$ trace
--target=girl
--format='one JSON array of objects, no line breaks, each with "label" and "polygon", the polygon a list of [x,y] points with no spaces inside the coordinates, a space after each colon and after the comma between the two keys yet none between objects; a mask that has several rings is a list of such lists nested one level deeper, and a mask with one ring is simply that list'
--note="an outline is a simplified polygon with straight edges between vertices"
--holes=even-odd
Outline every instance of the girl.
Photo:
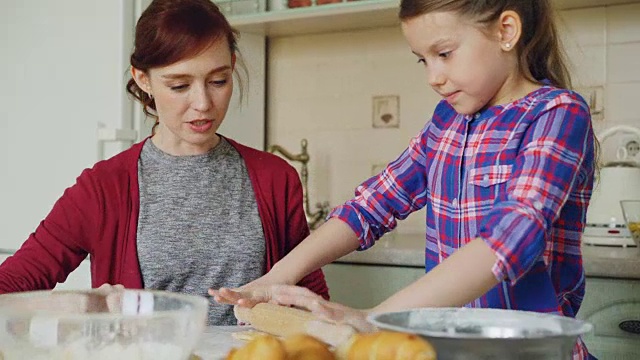
[{"label": "girl", "polygon": [[[155,119],[154,134],[149,138],[82,173],[74,186],[68,188],[49,214],[16,254],[0,265],[0,293],[48,289],[61,282],[90,254],[92,287],[119,283],[125,287],[173,291],[206,296],[209,287],[233,284],[238,286],[260,277],[309,234],[302,203],[302,188],[296,170],[277,156],[243,146],[217,133],[226,113],[232,95],[233,77],[238,55],[236,32],[211,0],[154,0],[142,14],[136,26],[135,49],[131,57],[132,77],[126,90],[144,105],[144,111]],[[328,291],[321,270],[315,270],[295,282],[328,299]],[[231,306],[211,306],[208,321],[212,325],[230,325],[236,323]]]},{"label": "girl", "polygon": [[[437,106],[431,119],[403,153],[382,172],[357,188],[355,197],[332,211],[327,222],[273,268],[267,275],[237,291],[225,289],[209,291],[221,302],[250,306],[259,301],[273,301],[306,307],[326,317],[366,329],[367,313],[394,311],[420,307],[461,306],[512,309],[554,313],[575,317],[584,295],[584,279],[580,243],[593,182],[595,143],[588,107],[580,96],[569,90],[569,77],[563,59],[549,1],[498,0],[494,1],[456,0],[402,0],[400,7],[402,30],[410,48],[426,71],[428,83],[443,99]],[[294,284],[301,276],[357,249],[366,249],[408,215],[427,206],[425,263],[426,275],[371,310],[361,311],[325,301],[303,289],[268,284]],[[585,359],[589,354],[580,340],[574,348],[574,359]]]}]

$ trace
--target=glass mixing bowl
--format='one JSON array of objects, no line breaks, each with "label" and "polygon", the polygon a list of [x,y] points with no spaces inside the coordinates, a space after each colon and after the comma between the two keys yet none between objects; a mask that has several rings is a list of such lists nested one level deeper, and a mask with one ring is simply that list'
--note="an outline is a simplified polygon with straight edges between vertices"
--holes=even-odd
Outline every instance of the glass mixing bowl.
[{"label": "glass mixing bowl", "polygon": [[187,360],[194,349],[206,325],[208,302],[204,297],[158,291],[126,290],[113,290],[107,291],[94,289],[83,291],[39,291],[0,295],[0,360],[84,360],[88,359],[135,360]]},{"label": "glass mixing bowl", "polygon": [[640,248],[640,200],[622,200],[620,202],[624,218],[632,238],[635,242],[636,246]]}]

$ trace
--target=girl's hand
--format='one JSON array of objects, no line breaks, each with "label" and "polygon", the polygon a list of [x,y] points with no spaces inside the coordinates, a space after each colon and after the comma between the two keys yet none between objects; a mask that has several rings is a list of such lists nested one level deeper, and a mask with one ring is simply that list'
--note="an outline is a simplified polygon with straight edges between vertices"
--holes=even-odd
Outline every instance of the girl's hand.
[{"label": "girl's hand", "polygon": [[349,325],[360,332],[371,332],[376,331],[376,327],[367,321],[367,317],[370,311],[354,309],[338,303],[328,301],[306,288],[296,286],[284,285],[277,285],[272,287],[270,295],[272,302],[282,305],[290,305],[308,310],[321,319],[332,323]]},{"label": "girl's hand", "polygon": [[209,289],[208,293],[212,296],[215,301],[222,304],[238,305],[244,307],[252,307],[259,303],[271,301],[272,286],[264,277],[264,276],[233,290],[232,288]]}]

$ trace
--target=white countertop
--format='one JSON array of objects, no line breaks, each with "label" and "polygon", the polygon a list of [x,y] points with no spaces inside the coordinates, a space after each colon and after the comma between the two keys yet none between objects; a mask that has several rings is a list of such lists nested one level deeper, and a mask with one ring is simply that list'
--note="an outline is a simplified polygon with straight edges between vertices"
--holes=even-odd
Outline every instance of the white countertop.
[{"label": "white countertop", "polygon": [[[417,267],[424,268],[424,256],[425,242],[423,234],[418,235],[396,234],[391,233],[382,238],[371,248],[364,251],[357,251],[347,255],[335,262],[342,263],[349,263]],[[633,247],[624,248],[620,247],[614,247],[583,245],[583,261],[586,275],[592,277],[605,277],[629,279],[640,279],[640,249]]]}]

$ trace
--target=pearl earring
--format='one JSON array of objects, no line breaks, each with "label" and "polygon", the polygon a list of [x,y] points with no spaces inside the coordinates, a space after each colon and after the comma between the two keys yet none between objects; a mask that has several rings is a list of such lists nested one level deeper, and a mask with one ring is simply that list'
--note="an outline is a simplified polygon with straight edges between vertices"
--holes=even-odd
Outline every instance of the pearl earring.
[{"label": "pearl earring", "polygon": [[505,46],[507,49],[510,49],[511,45],[510,43],[506,43]]}]

